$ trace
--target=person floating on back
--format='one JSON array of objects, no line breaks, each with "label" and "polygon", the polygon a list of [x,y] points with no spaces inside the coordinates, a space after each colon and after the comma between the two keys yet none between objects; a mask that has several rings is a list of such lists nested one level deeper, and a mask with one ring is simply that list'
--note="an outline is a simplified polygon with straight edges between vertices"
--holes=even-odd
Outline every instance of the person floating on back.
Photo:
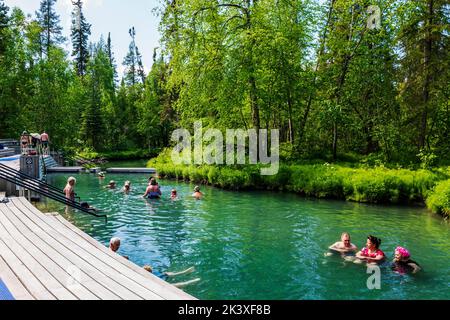
[{"label": "person floating on back", "polygon": [[195,186],[194,191],[195,192],[191,195],[196,199],[199,200],[203,197],[203,193],[200,191],[200,187],[199,186]]},{"label": "person floating on back", "polygon": [[394,260],[392,265],[392,269],[397,273],[402,275],[405,274],[410,273],[415,274],[421,270],[421,268],[419,264],[413,260],[411,260],[411,256],[409,251],[405,248],[401,247],[397,247],[395,250],[394,255]]},{"label": "person floating on back", "polygon": [[144,198],[153,199],[160,199],[162,194],[162,193],[158,184],[155,178],[151,178],[148,186],[144,195],[143,196]]},{"label": "person floating on back", "polygon": [[[351,238],[349,233],[345,232],[341,234],[341,241],[339,241],[335,243],[329,247],[329,250],[340,253],[346,260],[350,260],[352,258],[350,255],[355,253],[358,251],[357,246],[352,243],[351,242]],[[327,253],[326,256],[328,256],[332,255],[332,253]]]},{"label": "person floating on back", "polygon": [[[180,272],[164,272],[163,274],[157,275],[160,278],[165,281],[167,281],[169,277],[173,277],[186,274],[191,273],[195,271],[195,267],[192,267]],[[182,288],[187,286],[188,285],[196,283],[200,281],[202,279],[198,278],[194,278],[196,279],[189,280],[185,282],[176,283],[172,283],[172,285],[178,288]],[[153,273],[153,269],[151,266],[147,265],[143,267],[143,268],[150,273]]]},{"label": "person floating on back", "polygon": [[385,255],[383,251],[379,249],[379,248],[381,244],[381,239],[371,235],[369,235],[367,239],[366,247],[357,253],[356,254],[356,258],[355,263],[360,263],[364,261],[365,261],[369,264],[376,264],[381,262],[385,259]]}]

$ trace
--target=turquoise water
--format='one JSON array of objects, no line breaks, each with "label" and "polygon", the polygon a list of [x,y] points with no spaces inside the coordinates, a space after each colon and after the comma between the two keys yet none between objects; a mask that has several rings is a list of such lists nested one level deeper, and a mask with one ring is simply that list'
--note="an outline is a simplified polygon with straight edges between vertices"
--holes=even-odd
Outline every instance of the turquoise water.
[{"label": "turquoise water", "polygon": [[[198,277],[202,279],[199,283],[186,287],[185,291],[201,299],[450,299],[450,266],[449,225],[439,217],[419,208],[371,206],[344,202],[311,200],[301,198],[292,194],[260,192],[229,192],[203,186],[204,199],[200,201],[191,199],[193,185],[161,180],[163,200],[146,200],[141,197],[145,190],[148,176],[140,175],[109,175],[102,181],[92,175],[77,175],[76,191],[84,200],[99,208],[108,210],[109,219],[106,226],[102,220],[76,213],[67,216],[71,221],[95,238],[107,246],[110,237],[117,236],[122,239],[121,253],[139,265],[151,264],[156,273],[166,271],[179,271],[194,265],[196,269],[194,273],[169,280],[178,282]],[[354,243],[359,247],[364,245],[368,234],[374,234],[382,239],[382,248],[391,260],[395,246],[401,245],[410,249],[413,259],[422,265],[424,272],[414,276],[401,276],[392,272],[387,264],[381,267],[381,290],[368,290],[366,283],[369,276],[364,266],[342,261],[338,256],[324,257],[327,247],[337,241],[342,231],[350,232]],[[132,180],[132,194],[128,195],[102,188],[112,179],[116,180],[121,187],[126,180]],[[49,182],[63,188],[67,175],[50,175]],[[178,190],[180,201],[169,200],[170,191],[174,186]]]}]

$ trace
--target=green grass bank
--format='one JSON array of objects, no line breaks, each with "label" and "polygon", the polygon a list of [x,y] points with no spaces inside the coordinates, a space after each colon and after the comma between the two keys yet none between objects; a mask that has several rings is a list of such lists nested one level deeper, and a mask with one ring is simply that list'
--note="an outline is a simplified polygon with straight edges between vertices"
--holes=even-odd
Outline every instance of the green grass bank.
[{"label": "green grass bank", "polygon": [[242,166],[182,165],[175,165],[164,151],[160,156],[148,162],[148,166],[156,168],[160,177],[164,178],[188,181],[200,184],[206,184],[229,190],[267,190],[293,192],[306,197],[337,199],[364,203],[385,204],[426,205],[434,212],[449,218],[450,212],[450,168],[439,168],[435,170],[420,169],[416,170],[399,168],[395,169],[378,166],[374,167],[324,163],[318,164],[281,164],[278,174],[273,176],[261,176],[259,166],[246,165]]}]

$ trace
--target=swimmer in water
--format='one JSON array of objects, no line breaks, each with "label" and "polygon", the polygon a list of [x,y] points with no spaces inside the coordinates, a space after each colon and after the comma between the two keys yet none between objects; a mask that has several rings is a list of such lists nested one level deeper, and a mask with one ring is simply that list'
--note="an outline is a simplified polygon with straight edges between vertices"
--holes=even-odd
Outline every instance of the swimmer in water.
[{"label": "swimmer in water", "polygon": [[83,209],[90,211],[96,212],[100,212],[103,211],[92,206],[90,206],[88,202],[81,202],[80,205]]},{"label": "swimmer in water", "polygon": [[[340,253],[343,258],[350,261],[351,260],[352,261],[355,259],[351,255],[356,253],[358,251],[357,246],[352,243],[351,242],[351,238],[349,233],[345,232],[341,234],[341,241],[339,241],[330,246],[329,249],[330,250],[334,252]],[[333,254],[330,252],[325,254],[325,256],[330,256]]]},{"label": "swimmer in water", "polygon": [[151,178],[150,181],[149,185],[146,190],[145,194],[143,196],[144,198],[153,199],[160,199],[162,194],[162,193],[158,184],[155,178]]},{"label": "swimmer in water", "polygon": [[[169,277],[173,277],[186,274],[191,273],[195,271],[195,267],[192,267],[180,272],[165,272],[160,275],[156,275],[160,278],[165,281],[167,281]],[[182,288],[187,286],[188,285],[199,282],[201,280],[200,278],[196,278],[196,279],[189,280],[185,282],[175,283],[171,284],[174,286],[178,288]],[[151,266],[147,265],[143,267],[147,272],[153,273],[153,269]]]},{"label": "swimmer in water", "polygon": [[203,197],[203,193],[200,191],[200,187],[199,186],[195,186],[194,191],[195,192],[191,195],[198,200],[199,200]]},{"label": "swimmer in water", "polygon": [[409,252],[406,248],[400,247],[395,248],[394,257],[392,268],[396,273],[401,274],[405,274],[410,273],[415,274],[421,270],[423,270],[422,269],[418,263],[413,260],[411,260],[411,256]]},{"label": "swimmer in water", "polygon": [[112,189],[116,189],[116,182],[113,180],[111,180],[107,186],[104,188]]},{"label": "swimmer in water", "polygon": [[381,243],[381,239],[371,235],[369,235],[366,243],[366,247],[357,253],[356,254],[356,258],[354,262],[357,263],[363,263],[365,260],[369,264],[376,264],[381,262],[385,259],[385,255],[383,251],[379,249]]},{"label": "swimmer in water", "polygon": [[131,183],[130,181],[126,181],[123,188],[122,187],[122,192],[126,193],[124,194],[129,194],[131,190]]},{"label": "swimmer in water", "polygon": [[176,200],[178,198],[177,193],[178,192],[174,189],[172,189],[171,192],[171,198],[172,200]]}]

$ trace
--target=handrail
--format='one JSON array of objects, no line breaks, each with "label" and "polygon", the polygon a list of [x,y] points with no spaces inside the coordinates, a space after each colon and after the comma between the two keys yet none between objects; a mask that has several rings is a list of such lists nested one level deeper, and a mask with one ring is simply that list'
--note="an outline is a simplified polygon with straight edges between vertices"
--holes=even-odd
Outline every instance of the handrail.
[{"label": "handrail", "polygon": [[[20,176],[29,180],[31,180],[37,183],[42,186],[53,190],[58,192],[62,194],[65,193],[60,189],[52,185],[46,183],[42,181],[24,173],[16,170],[12,168],[1,163],[0,164],[0,169],[3,169],[12,173]],[[75,194],[75,198],[81,200],[81,198]]]},{"label": "handrail", "polygon": [[[43,189],[17,175],[11,175],[0,167],[0,178],[12,183],[23,188],[25,188],[46,197],[76,209],[84,213],[100,218],[105,218],[105,223],[107,223],[107,215],[100,215],[93,212],[82,207],[81,203],[74,201],[70,200],[63,196],[58,193],[51,192]],[[18,173],[18,171],[14,170],[15,171]]]}]

